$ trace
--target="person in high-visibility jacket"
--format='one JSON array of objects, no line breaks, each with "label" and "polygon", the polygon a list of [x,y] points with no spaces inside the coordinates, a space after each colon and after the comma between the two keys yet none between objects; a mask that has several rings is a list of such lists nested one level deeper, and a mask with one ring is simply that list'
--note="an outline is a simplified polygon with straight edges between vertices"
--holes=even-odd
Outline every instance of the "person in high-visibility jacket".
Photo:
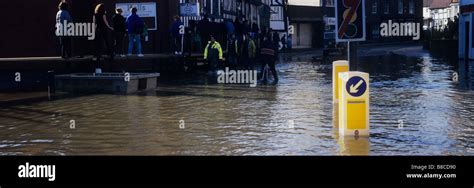
[{"label": "person in high-visibility jacket", "polygon": [[210,40],[207,45],[204,52],[204,59],[207,60],[210,66],[211,71],[216,71],[218,67],[220,62],[224,60],[223,56],[223,52],[221,46],[215,39],[211,34],[210,39]]}]

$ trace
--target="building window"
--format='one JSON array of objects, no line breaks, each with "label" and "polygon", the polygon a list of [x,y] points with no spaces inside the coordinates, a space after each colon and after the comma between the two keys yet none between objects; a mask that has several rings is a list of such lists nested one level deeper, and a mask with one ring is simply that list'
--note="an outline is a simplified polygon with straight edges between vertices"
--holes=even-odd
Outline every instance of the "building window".
[{"label": "building window", "polygon": [[377,0],[374,0],[372,3],[372,14],[377,14],[378,5]]},{"label": "building window", "polygon": [[390,3],[389,5],[390,2],[386,0],[384,3],[384,14],[389,14],[390,12]]},{"label": "building window", "polygon": [[326,5],[325,3],[326,7],[334,7],[334,0],[325,0]]},{"label": "building window", "polygon": [[404,10],[403,4],[403,0],[398,0],[398,14],[403,14],[403,8]]},{"label": "building window", "polygon": [[409,3],[409,14],[414,14],[415,12],[415,5],[414,0],[410,0]]}]

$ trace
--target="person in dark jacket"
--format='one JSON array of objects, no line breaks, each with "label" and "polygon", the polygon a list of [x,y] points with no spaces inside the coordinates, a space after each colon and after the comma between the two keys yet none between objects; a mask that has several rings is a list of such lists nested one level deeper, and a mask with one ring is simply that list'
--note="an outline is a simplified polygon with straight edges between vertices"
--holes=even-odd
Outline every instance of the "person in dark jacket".
[{"label": "person in dark jacket", "polygon": [[136,7],[132,7],[131,12],[132,14],[127,17],[126,22],[127,27],[128,31],[129,41],[128,55],[131,56],[133,52],[134,44],[136,44],[137,48],[137,53],[139,57],[143,57],[144,56],[142,53],[141,36],[144,30],[145,25],[142,19],[137,15],[137,11],[138,11]]},{"label": "person in dark jacket", "polygon": [[210,33],[209,29],[210,23],[207,15],[204,15],[202,19],[199,22],[197,26],[197,33],[199,34],[201,41],[201,49],[205,47],[210,39],[209,40]]},{"label": "person in dark jacket", "polygon": [[[68,9],[68,4],[65,2],[61,2],[58,7],[59,11],[57,12],[56,19],[56,27],[65,27],[67,26],[63,24],[66,22],[67,23],[71,23],[73,22],[72,17],[67,9]],[[60,43],[61,49],[61,57],[65,59],[73,58],[72,57],[72,46],[71,37],[69,36],[59,36]]]},{"label": "person in dark jacket", "polygon": [[104,8],[104,4],[101,3],[96,6],[94,15],[93,20],[96,26],[96,39],[95,37],[96,45],[96,52],[95,57],[97,60],[97,62],[100,62],[101,57],[102,45],[105,44],[105,50],[112,60],[113,58],[113,51],[112,46],[109,41],[109,31],[113,31],[114,29],[112,28],[107,20],[105,6]]},{"label": "person in dark jacket", "polygon": [[248,20],[245,20],[242,25],[242,35],[245,36],[246,34],[251,32],[251,30]]},{"label": "person in dark jacket", "polygon": [[267,27],[263,27],[261,30],[261,32],[259,38],[259,46],[260,48],[262,43],[263,45],[264,40],[267,35],[269,35],[269,33],[271,29]]},{"label": "person in dark jacket", "polygon": [[123,11],[121,8],[117,8],[116,11],[116,13],[113,18],[114,36],[115,53],[121,56],[121,57],[125,57],[125,54],[123,45],[123,41],[125,37],[126,33],[126,27],[125,20],[126,20],[122,15]]},{"label": "person in dark jacket", "polygon": [[237,66],[238,52],[238,45],[239,45],[237,40],[234,34],[231,34],[229,38],[227,44],[227,62],[230,67],[234,68]]},{"label": "person in dark jacket", "polygon": [[232,36],[235,36],[235,27],[233,22],[232,19],[226,19],[224,22],[226,34],[227,43],[226,47],[227,45],[227,50],[228,52],[229,43],[231,40]]},{"label": "person in dark jacket", "polygon": [[282,46],[282,50],[284,53],[287,49],[287,38],[285,33],[281,39]]},{"label": "person in dark jacket", "polygon": [[280,43],[280,41],[281,43],[279,33],[275,31],[273,34],[273,41],[274,43],[277,48],[278,51]]},{"label": "person in dark jacket", "polygon": [[196,21],[192,20],[189,21],[189,22],[191,33],[191,37],[192,43],[191,52],[198,53],[202,52],[201,35],[199,32],[198,25]]},{"label": "person in dark jacket", "polygon": [[244,40],[243,39],[243,26],[241,20],[239,18],[235,18],[234,23],[236,38],[240,41]]},{"label": "person in dark jacket", "polygon": [[184,44],[184,52],[182,53],[186,52],[188,57],[192,55],[193,47],[193,41],[194,31],[193,26],[194,28],[195,23],[192,22],[195,20],[191,20],[187,23],[189,24],[186,28],[185,26]]},{"label": "person in dark jacket", "polygon": [[241,66],[247,69],[253,69],[253,61],[256,55],[256,46],[254,41],[251,37],[249,33],[248,33],[244,35],[244,39],[240,45],[238,45],[238,55],[240,58],[240,62]]},{"label": "person in dark jacket", "polygon": [[227,36],[230,38],[231,35],[235,35],[235,28],[234,24],[231,19],[226,19],[225,23],[226,33],[227,31]]},{"label": "person in dark jacket", "polygon": [[259,40],[259,36],[260,30],[259,25],[257,23],[253,23],[251,28],[252,32],[252,37],[257,44]]},{"label": "person in dark jacket", "polygon": [[267,84],[268,79],[266,74],[265,71],[267,64],[269,67],[269,71],[271,71],[273,75],[274,80],[273,84],[277,84],[279,80],[278,75],[276,71],[275,62],[276,62],[277,48],[272,40],[270,36],[266,36],[262,45],[261,52],[260,50],[261,55],[260,55],[262,63],[261,74],[262,72],[262,79],[264,84]]},{"label": "person in dark jacket", "polygon": [[173,22],[171,27],[169,30],[171,37],[172,51],[173,51],[175,55],[182,55],[182,39],[183,35],[180,32],[181,27],[184,26],[179,16],[174,16],[174,22]]}]

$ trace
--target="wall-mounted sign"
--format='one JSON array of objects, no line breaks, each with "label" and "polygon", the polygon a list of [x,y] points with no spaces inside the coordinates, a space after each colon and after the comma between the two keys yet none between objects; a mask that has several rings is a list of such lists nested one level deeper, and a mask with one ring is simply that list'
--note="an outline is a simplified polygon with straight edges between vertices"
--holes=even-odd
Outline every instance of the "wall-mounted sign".
[{"label": "wall-mounted sign", "polygon": [[180,6],[180,16],[200,16],[200,8],[199,3],[181,3]]},{"label": "wall-mounted sign", "polygon": [[324,17],[324,21],[326,25],[336,25],[336,18],[334,17]]},{"label": "wall-mounted sign", "polygon": [[123,17],[127,17],[132,13],[130,12],[131,8],[136,7],[138,10],[136,14],[142,18],[148,28],[148,30],[157,30],[157,6],[155,2],[146,2],[142,3],[118,3],[116,4],[116,8],[121,8],[123,11]]}]

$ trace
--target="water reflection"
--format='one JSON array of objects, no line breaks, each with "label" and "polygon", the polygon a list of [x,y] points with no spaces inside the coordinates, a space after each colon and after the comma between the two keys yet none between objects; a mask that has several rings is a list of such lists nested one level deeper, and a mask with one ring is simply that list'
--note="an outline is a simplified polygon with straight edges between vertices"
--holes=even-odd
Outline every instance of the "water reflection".
[{"label": "water reflection", "polygon": [[349,136],[340,136],[339,133],[339,105],[337,104],[333,104],[333,121],[334,133],[334,137],[337,142],[339,147],[339,151],[338,155],[342,155],[359,156],[369,155],[370,149],[369,137]]},{"label": "water reflection", "polygon": [[[398,56],[376,57],[361,60],[357,65],[358,70],[369,72],[371,76],[371,139],[339,138],[337,134],[337,107],[332,105],[331,65],[312,61],[312,54],[284,57],[292,61],[278,63],[279,74],[282,78],[278,86],[261,86],[254,88],[242,85],[211,85],[205,76],[193,75],[162,79],[157,91],[130,96],[97,95],[68,98],[51,101],[0,107],[0,155],[445,155],[474,155],[474,92],[472,88],[472,62],[467,72],[461,67],[441,59],[424,56],[417,58],[407,58]],[[452,74],[459,70],[459,84],[452,81]],[[76,129],[69,129],[69,120],[76,120]],[[184,129],[180,128],[181,120],[185,124]],[[400,120],[405,125],[399,128]],[[460,87],[469,83],[468,87]]]},{"label": "water reflection", "polygon": [[456,76],[459,83],[459,89],[472,90],[474,89],[474,62],[464,61],[459,61],[458,70],[457,75]]},{"label": "water reflection", "polygon": [[338,103],[334,103],[333,106],[332,114],[333,120],[332,118],[333,126],[336,129],[340,128],[339,127],[339,105]]},{"label": "water reflection", "polygon": [[361,156],[365,156],[369,155],[370,149],[370,145],[369,138],[367,137],[360,137],[346,136],[342,136],[338,138],[338,142],[340,149],[339,155]]}]

